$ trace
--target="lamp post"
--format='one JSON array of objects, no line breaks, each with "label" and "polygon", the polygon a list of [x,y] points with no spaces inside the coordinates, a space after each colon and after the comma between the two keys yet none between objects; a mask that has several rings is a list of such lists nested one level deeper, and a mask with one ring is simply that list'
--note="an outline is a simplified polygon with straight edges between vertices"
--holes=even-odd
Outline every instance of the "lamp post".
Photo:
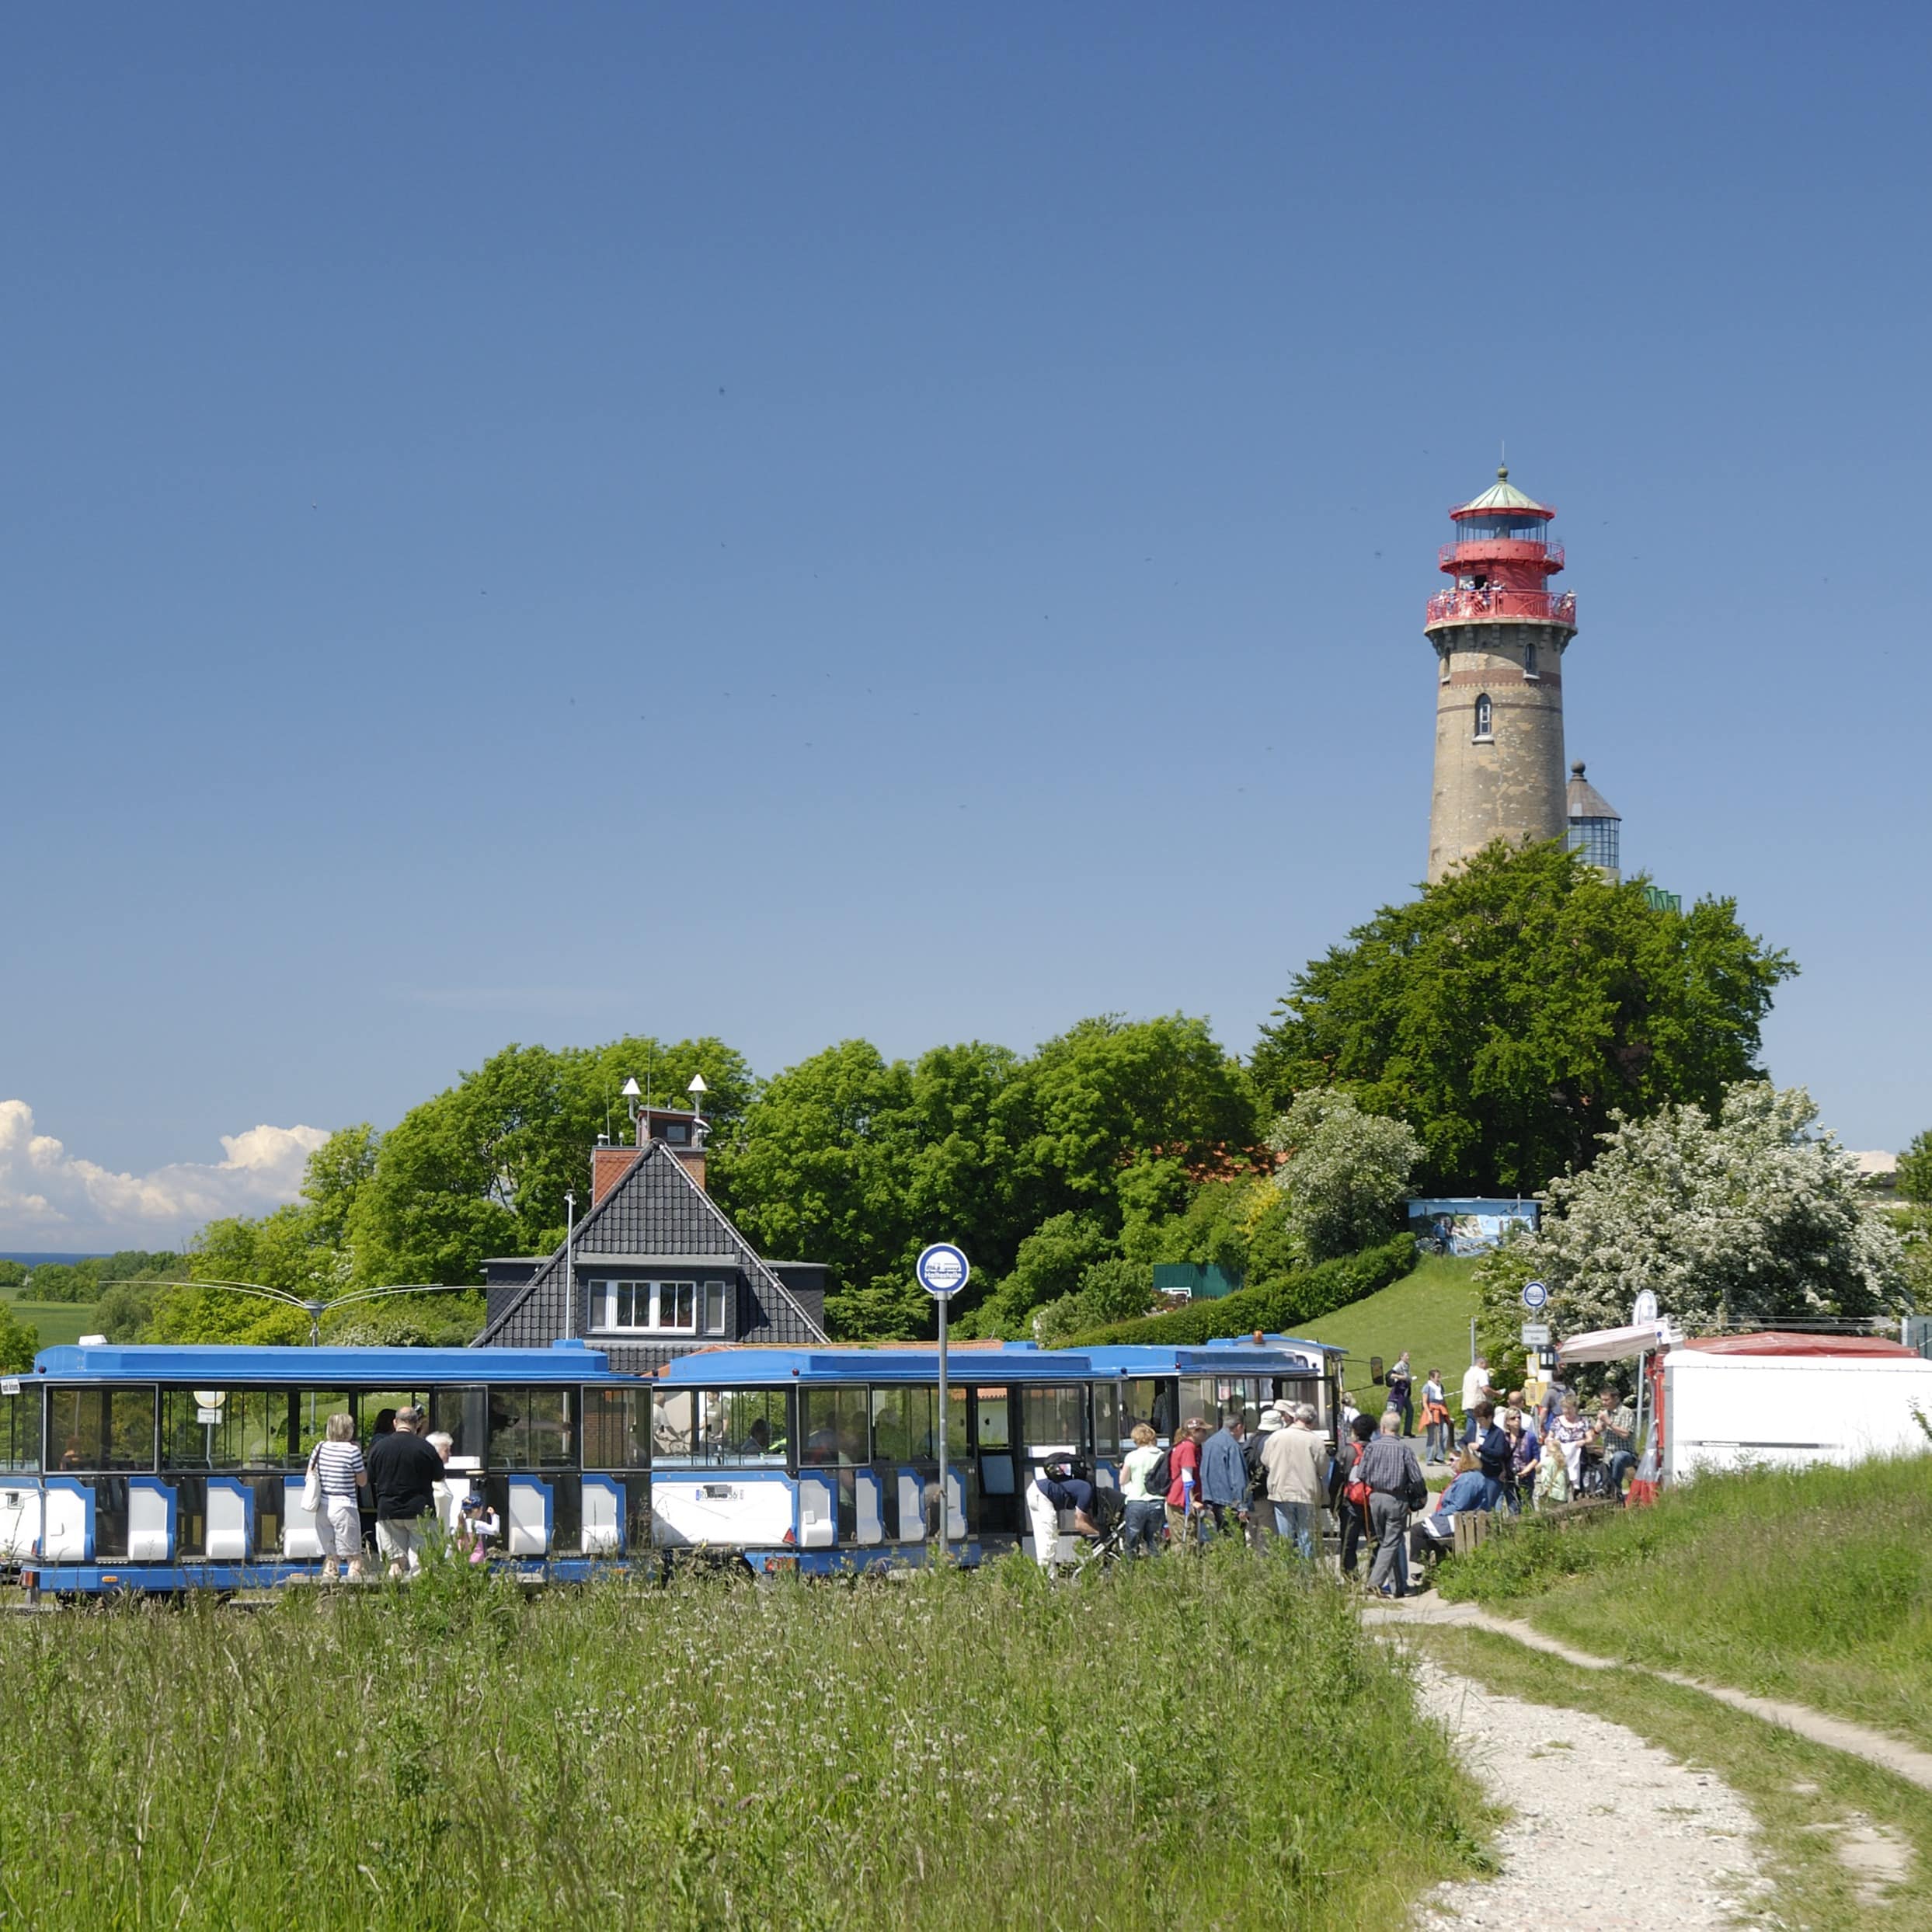
[{"label": "lamp post", "polygon": [[308,1316],[310,1325],[309,1346],[319,1345],[321,1317],[348,1305],[402,1294],[468,1291],[463,1284],[399,1284],[356,1292],[325,1300],[301,1296],[287,1290],[259,1284],[221,1279],[157,1281],[153,1286],[217,1289],[256,1297],[298,1310]]},{"label": "lamp post", "polygon": [[576,1328],[573,1265],[574,1221],[574,1191],[566,1191],[567,1224],[565,1254],[566,1302],[565,1321],[565,1340],[574,1338]]}]

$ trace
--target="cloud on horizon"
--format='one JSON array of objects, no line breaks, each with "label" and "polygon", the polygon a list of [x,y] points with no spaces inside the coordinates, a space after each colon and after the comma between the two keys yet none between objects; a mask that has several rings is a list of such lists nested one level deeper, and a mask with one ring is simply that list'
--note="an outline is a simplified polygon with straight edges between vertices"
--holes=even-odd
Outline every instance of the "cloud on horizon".
[{"label": "cloud on horizon", "polygon": [[231,1215],[263,1213],[296,1197],[308,1155],[328,1137],[325,1130],[304,1125],[284,1127],[263,1123],[219,1139],[225,1157],[219,1162],[172,1164],[141,1175],[117,1172],[69,1152],[60,1139],[35,1133],[33,1109],[23,1099],[0,1099],[0,1246],[23,1250],[76,1251],[176,1245],[208,1220]]}]

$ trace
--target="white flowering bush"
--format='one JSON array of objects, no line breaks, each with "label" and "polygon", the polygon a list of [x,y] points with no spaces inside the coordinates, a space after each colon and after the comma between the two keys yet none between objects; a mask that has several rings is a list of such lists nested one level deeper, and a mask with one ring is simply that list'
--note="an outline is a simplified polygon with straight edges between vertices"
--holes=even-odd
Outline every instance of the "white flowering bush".
[{"label": "white flowering bush", "polygon": [[1478,1271],[1491,1346],[1510,1343],[1523,1314],[1516,1295],[1532,1274],[1546,1281],[1559,1335],[1624,1325],[1639,1290],[1653,1290],[1661,1309],[1690,1332],[1811,1315],[1856,1318],[1897,1312],[1910,1304],[1899,1234],[1860,1188],[1856,1163],[1828,1131],[1815,1130],[1817,1109],[1805,1089],[1744,1081],[1727,1087],[1714,1121],[1694,1104],[1669,1108],[1642,1120],[1620,1119],[1589,1170],[1554,1181],[1547,1191],[1541,1227],[1488,1258]]},{"label": "white flowering bush", "polygon": [[1353,1253],[1386,1238],[1424,1148],[1419,1136],[1402,1122],[1363,1112],[1349,1095],[1338,1089],[1313,1089],[1299,1095],[1270,1133],[1270,1146],[1288,1156],[1274,1178],[1286,1200],[1290,1226],[1304,1259],[1317,1263]]}]

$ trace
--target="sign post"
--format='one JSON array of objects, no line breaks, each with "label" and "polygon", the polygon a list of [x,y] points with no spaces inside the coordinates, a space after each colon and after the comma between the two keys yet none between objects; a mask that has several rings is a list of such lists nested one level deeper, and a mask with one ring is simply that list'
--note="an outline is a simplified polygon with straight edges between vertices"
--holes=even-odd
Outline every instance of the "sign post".
[{"label": "sign post", "polygon": [[1534,1313],[1544,1308],[1548,1302],[1549,1294],[1547,1284],[1538,1279],[1526,1283],[1521,1291],[1521,1300],[1525,1308]]},{"label": "sign post", "polygon": [[963,1251],[953,1244],[940,1242],[929,1244],[919,1255],[914,1271],[921,1286],[938,1304],[938,1396],[937,1411],[938,1517],[938,1551],[942,1562],[947,1554],[949,1518],[948,1491],[948,1435],[949,1420],[947,1352],[948,1312],[950,1297],[969,1279],[970,1266]]}]

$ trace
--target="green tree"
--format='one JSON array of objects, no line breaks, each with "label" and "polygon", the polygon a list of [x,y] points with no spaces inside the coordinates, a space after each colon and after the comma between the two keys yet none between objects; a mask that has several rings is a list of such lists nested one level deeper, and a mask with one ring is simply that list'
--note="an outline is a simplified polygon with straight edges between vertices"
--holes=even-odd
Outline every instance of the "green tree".
[{"label": "green tree", "polygon": [[93,1302],[98,1294],[98,1282],[85,1264],[44,1262],[34,1265],[26,1279],[24,1298],[41,1303],[80,1304]]},{"label": "green tree", "polygon": [[1638,1292],[1652,1290],[1662,1311],[1688,1332],[1776,1321],[1797,1314],[1864,1318],[1898,1311],[1905,1300],[1903,1260],[1897,1232],[1860,1186],[1855,1160],[1815,1128],[1817,1111],[1805,1090],[1748,1081],[1727,1089],[1714,1118],[1694,1104],[1670,1108],[1646,1119],[1617,1122],[1588,1171],[1551,1183],[1538,1232],[1519,1237],[1478,1267],[1486,1343],[1509,1352],[1523,1314],[1516,1297],[1533,1273],[1550,1287],[1550,1318],[1563,1334],[1624,1325]]},{"label": "green tree", "polygon": [[1276,1124],[1270,1144],[1287,1157],[1274,1178],[1286,1203],[1287,1222],[1306,1260],[1316,1263],[1349,1255],[1387,1238],[1395,1226],[1396,1213],[1424,1150],[1419,1138],[1405,1123],[1363,1112],[1347,1091],[1315,1088],[1300,1095]]},{"label": "green tree", "polygon": [[0,1372],[16,1375],[30,1370],[40,1345],[36,1328],[21,1321],[10,1306],[0,1303]]},{"label": "green tree", "polygon": [[27,1278],[27,1269],[24,1263],[14,1260],[0,1258],[0,1290],[16,1290],[23,1286]]},{"label": "green tree", "polygon": [[1918,1205],[1932,1206],[1932,1129],[1920,1132],[1899,1157],[1895,1183],[1897,1193],[1906,1200]]},{"label": "green tree", "polygon": [[1067,1212],[1050,1217],[1019,1244],[1012,1269],[988,1295],[981,1307],[960,1325],[963,1337],[1027,1338],[1036,1311],[1076,1293],[1091,1268],[1113,1258],[1114,1238],[1095,1217]]},{"label": "green tree", "polygon": [[1314,1087],[1348,1086],[1363,1109],[1405,1120],[1422,1137],[1425,1186],[1444,1193],[1537,1191],[1554,1175],[1587,1163],[1614,1115],[1642,1116],[1687,1101],[1714,1109],[1727,1084],[1756,1077],[1761,1025],[1777,985],[1797,970],[1788,956],[1743,931],[1731,900],[1702,900],[1685,914],[1652,907],[1641,879],[1616,886],[1552,843],[1516,851],[1498,843],[1407,904],[1387,907],[1297,976],[1253,1056],[1255,1081],[1280,1106]]},{"label": "green tree", "polygon": [[1077,1291],[1046,1304],[1038,1311],[1035,1322],[1039,1339],[1050,1347],[1061,1345],[1074,1335],[1114,1322],[1136,1319],[1147,1314],[1154,1300],[1150,1265],[1122,1258],[1098,1262],[1083,1272]]}]

